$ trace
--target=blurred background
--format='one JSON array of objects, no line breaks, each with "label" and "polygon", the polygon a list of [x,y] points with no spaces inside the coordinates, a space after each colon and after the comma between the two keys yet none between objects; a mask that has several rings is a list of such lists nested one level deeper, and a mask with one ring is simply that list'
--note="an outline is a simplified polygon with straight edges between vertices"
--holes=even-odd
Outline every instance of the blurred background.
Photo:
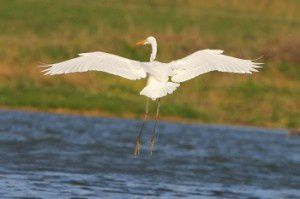
[{"label": "blurred background", "polygon": [[134,59],[148,61],[151,49],[134,46],[136,42],[152,34],[158,41],[158,60],[164,62],[181,58],[199,49],[224,49],[226,54],[247,59],[253,59],[263,56],[260,61],[265,62],[264,68],[252,75],[225,74],[214,72],[206,74],[183,84],[174,94],[164,98],[162,106],[162,118],[166,120],[224,124],[247,125],[281,128],[300,128],[300,54],[300,2],[296,0],[253,0],[249,1],[233,0],[229,1],[221,0],[202,1],[194,0],[161,1],[129,0],[124,1],[110,0],[91,0],[87,1],[75,0],[0,0],[0,107],[6,109],[40,110],[45,111],[131,118],[139,118],[144,111],[145,98],[138,95],[146,81],[142,80],[138,82],[126,80],[109,74],[93,72],[60,76],[46,77],[41,74],[38,65],[45,63],[53,63],[76,57],[79,52],[103,51]]},{"label": "blurred background", "polygon": [[[288,135],[288,129],[297,129],[290,134],[299,134],[300,124],[300,0],[171,0],[167,1],[125,0],[0,0],[0,198],[204,198],[283,198],[300,199],[300,137]],[[147,80],[131,81],[105,73],[93,72],[56,76],[43,76],[39,65],[55,63],[72,58],[83,52],[103,51],[138,60],[148,61],[151,49],[147,47],[137,47],[135,43],[151,35],[158,39],[158,60],[164,62],[184,57],[200,49],[223,49],[227,55],[248,59],[264,58],[258,61],[266,63],[259,73],[246,75],[212,72],[181,84],[180,88],[162,100],[161,112],[163,121],[159,123],[155,149],[151,157],[149,149],[150,134],[154,125],[151,121],[146,124],[142,138],[142,148],[140,157],[133,156],[135,140],[141,124],[146,98],[139,95]],[[267,128],[227,126],[229,125],[258,126]],[[80,115],[93,115],[102,117],[86,117]],[[71,114],[48,114],[48,112],[65,113]],[[188,122],[183,124],[164,121]],[[154,103],[151,108],[154,113]]]}]

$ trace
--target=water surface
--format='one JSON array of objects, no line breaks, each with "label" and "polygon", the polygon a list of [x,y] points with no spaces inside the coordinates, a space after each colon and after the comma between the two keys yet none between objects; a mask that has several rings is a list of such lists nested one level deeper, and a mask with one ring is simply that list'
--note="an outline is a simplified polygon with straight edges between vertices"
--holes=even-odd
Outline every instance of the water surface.
[{"label": "water surface", "polygon": [[133,155],[134,142],[141,121],[113,119],[11,111],[0,111],[0,198],[24,197],[49,198],[69,198],[73,197],[90,198],[171,198],[181,197],[190,198],[300,198],[300,137],[288,137],[284,131],[253,128],[195,125],[186,125],[170,123],[160,123],[156,150],[152,156],[149,155],[148,146],[152,124],[148,124],[143,139],[143,150],[141,156],[136,159]]}]

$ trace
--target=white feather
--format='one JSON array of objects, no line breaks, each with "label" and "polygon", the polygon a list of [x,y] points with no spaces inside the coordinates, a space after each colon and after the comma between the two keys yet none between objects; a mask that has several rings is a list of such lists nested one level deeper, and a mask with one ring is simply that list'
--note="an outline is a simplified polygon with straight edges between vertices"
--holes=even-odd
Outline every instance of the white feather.
[{"label": "white feather", "polygon": [[171,80],[174,82],[183,82],[191,79],[202,74],[212,71],[228,72],[235,73],[247,73],[251,74],[253,72],[259,72],[255,69],[260,67],[260,63],[256,63],[249,60],[245,60],[229,56],[223,55],[223,50],[200,50],[184,58],[169,63],[169,65],[173,71],[171,75]]},{"label": "white feather", "polygon": [[102,52],[93,52],[91,53],[85,53],[79,54],[79,57],[62,62],[54,64],[48,65],[48,68],[42,71],[47,75],[53,75],[70,73],[92,71],[100,71],[109,73],[123,77],[128,79],[133,80],[141,79],[146,77],[146,72],[143,70],[141,62],[132,60],[115,55],[110,54]]}]

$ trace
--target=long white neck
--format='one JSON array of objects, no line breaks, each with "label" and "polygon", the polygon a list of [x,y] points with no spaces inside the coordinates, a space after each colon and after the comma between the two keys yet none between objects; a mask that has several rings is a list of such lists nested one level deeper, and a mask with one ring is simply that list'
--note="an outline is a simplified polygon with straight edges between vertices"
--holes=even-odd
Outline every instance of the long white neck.
[{"label": "long white neck", "polygon": [[152,49],[152,50],[150,58],[150,62],[154,61],[156,57],[157,51],[157,44],[156,40],[154,40],[150,42]]}]

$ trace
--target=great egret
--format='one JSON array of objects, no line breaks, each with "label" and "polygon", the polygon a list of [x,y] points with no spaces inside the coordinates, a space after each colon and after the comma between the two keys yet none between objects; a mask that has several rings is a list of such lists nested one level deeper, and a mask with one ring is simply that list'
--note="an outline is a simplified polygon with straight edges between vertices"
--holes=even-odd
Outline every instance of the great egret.
[{"label": "great egret", "polygon": [[139,94],[147,97],[145,116],[140,130],[136,140],[136,144],[134,152],[135,155],[139,155],[141,148],[141,137],[146,120],[147,122],[148,114],[149,98],[153,100],[157,100],[157,106],[154,126],[152,132],[150,142],[150,147],[151,155],[154,148],[156,129],[159,113],[160,99],[168,94],[171,94],[179,87],[180,83],[191,79],[197,76],[211,71],[215,71],[237,73],[245,73],[250,74],[253,72],[258,72],[256,68],[260,68],[262,63],[256,63],[250,60],[245,60],[224,55],[222,50],[213,50],[207,49],[198,51],[181,59],[167,63],[155,61],[157,50],[157,43],[153,35],[135,44],[140,45],[151,44],[152,50],[149,62],[142,62],[129,59],[103,52],[95,52],[79,54],[79,57],[58,63],[45,66],[44,75],[54,75],[79,72],[94,71],[100,71],[109,73],[123,77],[132,80],[138,80],[142,78],[147,78],[147,84]]}]

